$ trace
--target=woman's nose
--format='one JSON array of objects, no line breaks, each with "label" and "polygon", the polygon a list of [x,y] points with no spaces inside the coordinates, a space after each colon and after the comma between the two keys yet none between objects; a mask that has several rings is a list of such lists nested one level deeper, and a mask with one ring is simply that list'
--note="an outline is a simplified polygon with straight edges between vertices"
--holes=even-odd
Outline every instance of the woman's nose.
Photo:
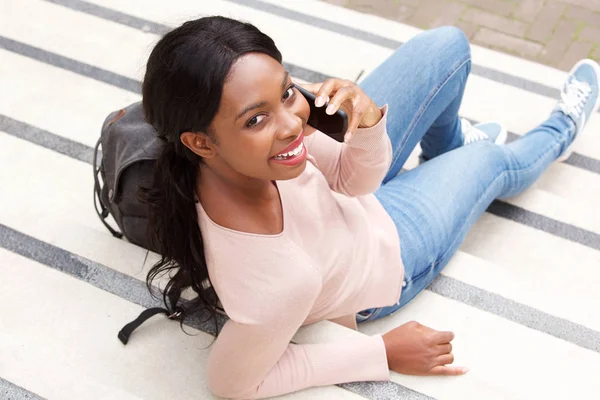
[{"label": "woman's nose", "polygon": [[291,136],[298,136],[302,130],[302,121],[300,117],[293,113],[285,113],[282,117],[280,124],[279,135],[280,139],[284,139]]}]

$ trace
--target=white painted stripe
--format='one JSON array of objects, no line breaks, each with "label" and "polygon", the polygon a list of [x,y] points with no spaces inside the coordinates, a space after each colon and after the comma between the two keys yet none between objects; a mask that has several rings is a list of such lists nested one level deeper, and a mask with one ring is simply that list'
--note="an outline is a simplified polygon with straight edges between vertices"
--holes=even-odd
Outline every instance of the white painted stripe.
[{"label": "white painted stripe", "polygon": [[593,329],[600,331],[600,318],[595,308],[590,305],[599,303],[597,284],[600,280],[600,252],[590,248],[508,220],[486,213],[474,226],[461,247],[462,252],[477,258],[459,256],[448,265],[444,274],[489,291],[531,306],[553,315],[560,316]]},{"label": "white painted stripe", "polygon": [[444,378],[438,379],[392,374],[392,380],[441,400],[484,399],[535,399],[587,398],[592,393],[600,393],[600,382],[597,378],[597,367],[600,363],[600,354],[582,348],[539,332],[426,291],[419,295],[404,309],[383,319],[359,325],[359,331],[370,335],[386,332],[410,320],[415,320],[434,329],[453,331],[456,335],[453,345],[453,352],[456,358],[455,365],[466,366],[471,369],[468,374],[458,378]]},{"label": "white painted stripe", "polygon": [[[216,399],[208,390],[205,377],[205,367],[213,336],[185,326],[188,336],[180,330],[179,323],[160,317],[154,318],[136,331],[134,339],[125,348],[117,338],[117,332],[144,308],[57,271],[0,248],[0,290],[13,304],[2,308],[3,319],[8,322],[0,332],[0,341],[3,345],[3,361],[0,365],[0,375],[18,385],[49,399],[159,399],[172,398],[175,391],[177,399]],[[335,386],[312,388],[279,398],[288,400],[337,399],[358,400],[362,397]]]},{"label": "white painted stripe", "polygon": [[144,261],[148,252],[144,249],[113,237],[101,223],[94,210],[92,201],[93,185],[92,169],[90,165],[67,157],[0,132],[0,159],[5,167],[0,170],[0,186],[5,185],[0,193],[0,221],[4,224],[38,239],[62,248],[70,252],[95,261],[137,279],[144,280],[149,265],[158,257],[151,252],[144,269]]},{"label": "white painted stripe", "polygon": [[124,76],[141,81],[145,72],[146,63],[151,50],[158,39],[157,35],[148,33],[120,24],[114,23],[44,1],[34,0],[21,0],[18,7],[7,7],[3,22],[0,26],[0,35],[58,54],[117,73]]},{"label": "white painted stripe", "polygon": [[[573,209],[577,208],[585,211],[589,219],[589,226],[592,231],[598,232],[600,215],[596,211],[600,197],[600,175],[562,163],[555,163],[549,167],[547,172],[536,182],[535,187],[554,195],[559,196],[567,201]],[[597,133],[589,131],[589,134]]]},{"label": "white painted stripe", "polygon": [[100,82],[60,68],[56,67],[4,50],[0,49],[0,84],[3,94],[0,98],[0,113],[21,121],[57,134],[93,148],[99,138],[101,125],[110,112],[140,100],[140,95]]}]

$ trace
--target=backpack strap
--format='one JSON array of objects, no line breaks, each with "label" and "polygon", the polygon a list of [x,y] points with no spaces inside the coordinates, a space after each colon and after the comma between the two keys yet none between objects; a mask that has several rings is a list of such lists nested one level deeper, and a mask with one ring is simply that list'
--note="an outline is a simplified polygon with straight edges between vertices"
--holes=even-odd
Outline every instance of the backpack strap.
[{"label": "backpack strap", "polygon": [[109,216],[109,212],[105,205],[101,202],[101,191],[98,176],[100,169],[97,165],[97,158],[99,150],[99,146],[101,145],[101,139],[99,139],[95,147],[94,152],[93,160],[94,176],[94,206],[97,213],[101,221],[114,237],[118,238],[122,238],[123,234],[112,227],[104,220]]},{"label": "backpack strap", "polygon": [[[149,319],[158,314],[163,314],[167,316],[167,318],[174,320],[178,320],[183,313],[183,309],[177,305],[181,295],[181,290],[174,290],[169,296],[169,307],[171,310],[165,308],[159,307],[150,308],[145,310],[134,320],[124,326],[118,334],[119,340],[125,345],[127,344],[132,333],[136,329]],[[216,311],[222,315],[226,315],[225,310],[217,305]],[[207,294],[212,295],[216,295],[213,288],[209,289],[205,289]]]},{"label": "backpack strap", "polygon": [[134,320],[127,324],[119,331],[118,336],[119,339],[125,346],[128,342],[130,337],[134,330],[135,330],[145,322],[152,317],[158,314],[162,314],[166,315],[168,319],[176,320],[182,315],[183,311],[180,307],[175,307],[173,312],[161,307],[153,307],[145,310]]},{"label": "backpack strap", "polygon": [[127,324],[119,331],[118,336],[119,340],[125,345],[127,344],[132,333],[136,329],[147,320],[152,317],[158,314],[165,314],[170,319],[176,319],[183,313],[180,309],[174,312],[175,313],[171,313],[166,309],[158,307],[145,310],[133,321]]},{"label": "backpack strap", "polygon": [[183,311],[177,304],[181,295],[181,290],[176,290],[169,295],[169,304],[172,311],[160,307],[150,308],[145,310],[134,320],[124,326],[118,334],[119,340],[125,345],[127,344],[132,333],[136,329],[146,321],[157,314],[165,314],[170,319],[177,320],[181,315]]}]

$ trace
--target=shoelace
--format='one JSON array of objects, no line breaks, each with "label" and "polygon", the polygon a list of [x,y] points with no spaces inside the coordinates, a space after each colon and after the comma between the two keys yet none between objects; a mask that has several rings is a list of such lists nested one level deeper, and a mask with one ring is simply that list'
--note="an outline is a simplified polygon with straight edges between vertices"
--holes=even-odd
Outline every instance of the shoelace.
[{"label": "shoelace", "polygon": [[591,92],[591,88],[588,83],[579,81],[573,77],[566,85],[564,90],[561,93],[562,102],[558,105],[564,113],[579,118],[580,116],[586,101]]},{"label": "shoelace", "polygon": [[490,139],[486,133],[475,127],[466,119],[461,119],[461,127],[463,135],[463,141],[465,145],[478,141],[483,140]]}]

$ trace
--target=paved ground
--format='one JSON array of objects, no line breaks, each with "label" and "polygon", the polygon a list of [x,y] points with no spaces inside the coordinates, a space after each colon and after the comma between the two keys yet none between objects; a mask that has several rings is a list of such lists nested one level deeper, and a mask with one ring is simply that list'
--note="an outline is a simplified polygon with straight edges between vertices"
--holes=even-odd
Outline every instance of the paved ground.
[{"label": "paved ground", "polygon": [[425,29],[447,24],[456,25],[465,31],[473,43],[512,54],[565,70],[569,69],[577,60],[587,57],[600,61],[600,0],[415,0],[325,0],[325,1],[360,11],[374,14]]}]

